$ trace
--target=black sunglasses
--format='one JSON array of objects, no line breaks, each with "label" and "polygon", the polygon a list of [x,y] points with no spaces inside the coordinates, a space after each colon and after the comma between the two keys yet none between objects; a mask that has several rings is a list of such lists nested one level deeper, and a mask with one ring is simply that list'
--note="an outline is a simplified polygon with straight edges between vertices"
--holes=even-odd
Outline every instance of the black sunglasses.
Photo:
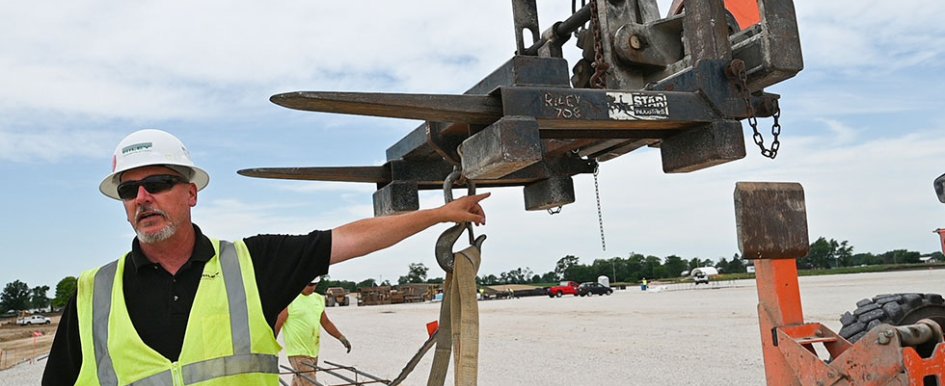
[{"label": "black sunglasses", "polygon": [[131,200],[137,197],[139,188],[143,186],[148,193],[155,194],[169,190],[178,184],[188,182],[180,177],[172,175],[154,175],[141,180],[124,182],[118,185],[117,190],[118,196],[123,200]]}]

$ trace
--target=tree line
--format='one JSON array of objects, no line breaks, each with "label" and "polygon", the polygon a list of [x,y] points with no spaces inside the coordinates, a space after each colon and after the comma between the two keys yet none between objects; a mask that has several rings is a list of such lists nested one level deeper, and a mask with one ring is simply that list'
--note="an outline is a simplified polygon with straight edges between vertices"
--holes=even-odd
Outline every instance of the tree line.
[{"label": "tree line", "polygon": [[[572,255],[561,257],[550,271],[538,273],[527,267],[520,267],[505,272],[477,276],[477,285],[521,284],[544,285],[564,280],[581,282],[596,281],[599,276],[606,276],[613,282],[623,282],[636,283],[645,278],[650,280],[676,278],[693,269],[703,267],[713,267],[724,273],[744,273],[752,263],[735,254],[730,258],[713,259],[694,257],[688,259],[675,255],[661,257],[630,252],[626,257],[596,258],[588,264],[582,264],[580,257]],[[903,249],[892,250],[881,254],[865,253],[854,253],[854,248],[846,240],[840,241],[820,237],[811,244],[808,255],[797,259],[798,269],[828,269],[869,265],[918,264],[923,254]],[[71,276],[63,279],[57,284],[54,298],[47,298],[48,286],[32,287],[18,280],[7,284],[0,296],[0,313],[16,310],[40,309],[50,307],[57,309],[64,307],[76,290],[76,278]],[[394,285],[388,280],[378,281],[372,278],[360,281],[336,280],[327,277],[320,281],[316,290],[321,293],[329,287],[341,287],[353,292],[361,288]],[[396,285],[416,283],[441,284],[443,277],[429,277],[429,269],[423,263],[410,263],[407,274],[397,279]],[[940,251],[928,254],[940,261],[945,259]]]},{"label": "tree line", "polygon": [[47,308],[59,309],[63,308],[76,291],[76,277],[69,276],[59,281],[56,287],[54,299],[47,296],[50,287],[46,285],[31,287],[26,283],[19,280],[14,281],[6,284],[0,296],[0,315],[12,311],[19,311],[35,309],[49,309]]},{"label": "tree line", "polygon": [[[521,267],[504,272],[477,276],[477,283],[481,285],[519,284],[546,285],[564,280],[581,282],[596,281],[599,276],[606,276],[613,282],[623,282],[636,283],[645,278],[650,280],[676,278],[695,268],[712,267],[723,273],[745,273],[752,264],[751,260],[744,259],[737,253],[730,258],[713,259],[694,257],[688,259],[675,255],[661,257],[630,252],[627,257],[596,258],[588,264],[582,264],[579,256],[567,255],[558,260],[552,270],[542,273],[535,272],[529,267]],[[865,253],[854,253],[850,242],[820,237],[811,244],[808,255],[797,259],[798,269],[828,269],[869,265],[918,264],[923,253],[901,249],[893,250],[881,254]],[[421,263],[410,263],[407,274],[398,278],[397,284],[421,283],[436,284],[444,282],[442,277],[428,277],[429,269]],[[388,281],[378,283],[372,278],[361,282],[324,280],[319,290],[329,287],[342,287],[354,292],[359,288],[393,284]],[[940,261],[945,260],[941,251],[927,254]]]}]

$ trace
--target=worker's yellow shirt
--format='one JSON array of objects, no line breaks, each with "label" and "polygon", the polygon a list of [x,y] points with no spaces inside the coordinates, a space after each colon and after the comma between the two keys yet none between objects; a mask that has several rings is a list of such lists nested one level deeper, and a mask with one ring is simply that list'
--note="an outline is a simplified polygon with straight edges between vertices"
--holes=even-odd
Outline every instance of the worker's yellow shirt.
[{"label": "worker's yellow shirt", "polygon": [[325,308],[325,297],[317,293],[313,293],[307,296],[301,294],[288,306],[288,317],[283,327],[286,352],[288,356],[304,356],[317,357],[320,350],[320,320]]}]

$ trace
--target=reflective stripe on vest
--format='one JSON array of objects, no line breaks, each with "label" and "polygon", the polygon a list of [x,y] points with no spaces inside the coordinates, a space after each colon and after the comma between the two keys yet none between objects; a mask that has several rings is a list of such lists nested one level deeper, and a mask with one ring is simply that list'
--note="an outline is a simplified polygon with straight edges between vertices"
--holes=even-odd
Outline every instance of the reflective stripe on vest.
[{"label": "reflective stripe on vest", "polygon": [[98,377],[101,384],[106,385],[116,385],[118,382],[108,349],[108,328],[112,299],[112,291],[118,260],[105,266],[96,273],[94,281],[93,310],[93,335],[94,349],[97,362]]},{"label": "reflective stripe on vest", "polygon": [[[205,381],[224,376],[249,373],[278,373],[278,357],[265,354],[243,354],[212,359],[183,366],[182,371],[185,384],[191,384]],[[169,371],[165,371],[129,384],[129,386],[173,386],[173,374]]]},{"label": "reflective stripe on vest", "polygon": [[[239,261],[235,247],[231,242],[221,240],[219,257],[224,277],[229,310],[233,348],[233,355],[184,365],[180,370],[186,385],[232,375],[252,373],[278,374],[278,357],[272,355],[251,353],[251,338],[246,294]],[[103,267],[95,274],[93,300],[93,324],[92,329],[99,382],[103,385],[117,385],[118,381],[112,361],[108,351],[109,325],[109,316],[112,304],[112,289],[115,282],[117,260]],[[136,386],[174,386],[173,372],[168,370],[131,383]]]}]

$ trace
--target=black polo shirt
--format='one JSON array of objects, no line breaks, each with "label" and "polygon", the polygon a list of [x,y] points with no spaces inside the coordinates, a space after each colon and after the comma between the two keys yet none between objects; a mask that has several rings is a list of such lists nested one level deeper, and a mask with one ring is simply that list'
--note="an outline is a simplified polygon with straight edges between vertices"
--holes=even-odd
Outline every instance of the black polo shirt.
[{"label": "black polo shirt", "polygon": [[[192,257],[173,275],[147,259],[142,252],[137,238],[133,239],[131,252],[127,255],[122,280],[127,309],[135,329],[145,344],[172,361],[176,361],[179,357],[190,312],[204,266],[215,253],[211,242],[195,224],[196,239]],[[313,278],[327,273],[330,262],[331,231],[314,231],[306,235],[258,235],[244,239],[251,256],[264,315],[270,327],[274,327],[278,315],[302,290]],[[82,358],[75,299],[73,296],[64,310],[45,369],[42,385],[73,385],[80,371]]]}]

